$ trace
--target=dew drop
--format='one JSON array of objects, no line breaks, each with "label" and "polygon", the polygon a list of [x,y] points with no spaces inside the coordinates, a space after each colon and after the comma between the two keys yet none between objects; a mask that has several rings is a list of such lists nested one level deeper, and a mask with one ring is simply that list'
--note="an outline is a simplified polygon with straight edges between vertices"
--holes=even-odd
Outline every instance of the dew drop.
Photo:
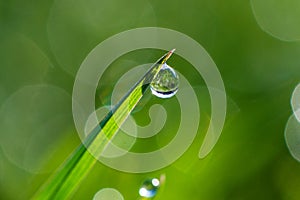
[{"label": "dew drop", "polygon": [[169,98],[173,96],[177,93],[179,85],[179,77],[173,68],[172,68],[165,63],[162,67],[161,69],[151,82],[150,86],[152,94],[153,94],[158,97],[163,98]]},{"label": "dew drop", "polygon": [[142,185],[139,190],[139,194],[141,197],[150,198],[154,197],[156,195],[160,185],[160,180],[156,179],[158,178],[154,178],[152,179],[147,179]]}]

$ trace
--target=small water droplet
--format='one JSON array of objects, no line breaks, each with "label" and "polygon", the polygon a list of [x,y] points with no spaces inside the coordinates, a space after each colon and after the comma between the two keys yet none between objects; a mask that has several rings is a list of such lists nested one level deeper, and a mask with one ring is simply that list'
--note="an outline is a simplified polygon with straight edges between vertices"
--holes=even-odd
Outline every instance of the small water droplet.
[{"label": "small water droplet", "polygon": [[161,69],[156,76],[152,81],[150,85],[151,90],[154,95],[161,98],[169,98],[173,96],[177,93],[179,85],[179,77],[173,68],[172,68],[165,63],[162,67]]},{"label": "small water droplet", "polygon": [[141,197],[150,198],[154,197],[157,193],[157,191],[159,188],[160,184],[160,180],[159,180],[155,178],[151,179],[147,179],[142,185],[139,190],[139,193]]}]

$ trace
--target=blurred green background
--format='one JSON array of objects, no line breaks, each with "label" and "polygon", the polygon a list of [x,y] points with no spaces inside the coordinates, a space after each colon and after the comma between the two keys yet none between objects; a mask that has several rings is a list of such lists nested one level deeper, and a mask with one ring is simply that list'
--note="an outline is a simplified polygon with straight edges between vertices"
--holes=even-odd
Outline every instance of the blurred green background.
[{"label": "blurred green background", "polygon": [[[274,199],[293,200],[300,199],[300,163],[292,157],[285,142],[284,133],[286,124],[292,113],[290,101],[293,90],[300,80],[300,3],[296,0],[281,1],[277,0],[227,1],[213,0],[185,1],[131,0],[127,1],[115,0],[108,1],[92,0],[30,0],[24,1],[12,0],[6,1],[0,0],[0,186],[0,199],[28,199],[80,142],[72,117],[72,88],[76,73],[80,65],[89,52],[102,41],[119,32],[138,27],[155,26],[177,30],[193,38],[203,46],[218,66],[224,82],[228,98],[228,113],[226,122],[221,138],[211,153],[205,159],[199,160],[197,156],[210,119],[210,100],[204,81],[188,62],[176,55],[168,63],[186,77],[193,86],[198,98],[201,109],[201,120],[197,136],[193,144],[181,158],[171,165],[161,170],[146,174],[132,174],[120,172],[109,168],[99,162],[80,186],[73,199],[91,199],[102,188],[116,188],[126,199],[138,199],[138,189],[145,179],[166,174],[166,183],[155,199],[223,200],[258,199]],[[148,112],[151,105],[159,103],[165,107],[168,112],[168,118],[165,126],[159,134],[150,139],[138,140],[132,150],[138,152],[147,152],[165,145],[173,138],[180,120],[177,98],[162,100],[148,94],[142,101],[132,115],[140,126],[150,123]],[[166,52],[153,49],[144,49],[126,54],[116,60],[105,73],[99,84],[95,100],[97,106],[108,105],[113,86],[123,74],[131,68],[144,63],[152,63]]]}]

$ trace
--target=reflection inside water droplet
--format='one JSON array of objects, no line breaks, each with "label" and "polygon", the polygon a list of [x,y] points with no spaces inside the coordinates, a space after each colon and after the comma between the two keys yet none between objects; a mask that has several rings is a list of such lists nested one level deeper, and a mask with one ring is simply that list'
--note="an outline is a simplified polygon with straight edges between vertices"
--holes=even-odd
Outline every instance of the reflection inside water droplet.
[{"label": "reflection inside water droplet", "polygon": [[150,198],[154,197],[157,193],[157,191],[160,185],[160,180],[159,180],[155,178],[151,179],[148,179],[144,182],[139,190],[139,194],[141,197]]},{"label": "reflection inside water droplet", "polygon": [[172,68],[165,63],[162,67],[161,69],[152,81],[150,86],[152,93],[153,94],[158,97],[163,98],[169,98],[173,96],[177,93],[179,85],[179,77],[173,68]]}]

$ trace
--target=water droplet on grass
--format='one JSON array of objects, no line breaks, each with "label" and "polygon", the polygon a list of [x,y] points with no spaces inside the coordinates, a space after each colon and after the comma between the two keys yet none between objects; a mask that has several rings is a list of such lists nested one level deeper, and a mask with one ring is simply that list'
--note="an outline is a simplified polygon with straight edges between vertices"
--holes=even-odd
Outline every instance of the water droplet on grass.
[{"label": "water droplet on grass", "polygon": [[152,179],[148,179],[144,182],[139,190],[139,194],[141,197],[150,198],[154,197],[157,193],[157,191],[160,185],[160,181],[158,179],[154,178]]},{"label": "water droplet on grass", "polygon": [[173,68],[172,68],[166,64],[163,64],[162,68],[154,78],[152,81],[150,86],[152,93],[153,94],[158,97],[163,98],[169,98],[173,96],[177,93],[179,85],[179,77]]}]

